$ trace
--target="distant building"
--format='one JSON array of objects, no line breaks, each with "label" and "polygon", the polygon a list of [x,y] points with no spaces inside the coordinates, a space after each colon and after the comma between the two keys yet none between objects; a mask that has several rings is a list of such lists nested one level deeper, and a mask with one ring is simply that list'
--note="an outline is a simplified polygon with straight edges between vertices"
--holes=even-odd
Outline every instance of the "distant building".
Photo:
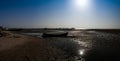
[{"label": "distant building", "polygon": [[71,30],[75,30],[75,28],[71,28]]}]

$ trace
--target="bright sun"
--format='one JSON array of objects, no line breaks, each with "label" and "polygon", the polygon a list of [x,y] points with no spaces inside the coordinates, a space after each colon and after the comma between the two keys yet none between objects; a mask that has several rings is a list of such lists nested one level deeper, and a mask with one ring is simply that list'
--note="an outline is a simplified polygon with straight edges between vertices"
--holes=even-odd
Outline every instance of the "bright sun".
[{"label": "bright sun", "polygon": [[90,4],[90,0],[72,0],[72,2],[75,8],[88,8],[88,7]]}]

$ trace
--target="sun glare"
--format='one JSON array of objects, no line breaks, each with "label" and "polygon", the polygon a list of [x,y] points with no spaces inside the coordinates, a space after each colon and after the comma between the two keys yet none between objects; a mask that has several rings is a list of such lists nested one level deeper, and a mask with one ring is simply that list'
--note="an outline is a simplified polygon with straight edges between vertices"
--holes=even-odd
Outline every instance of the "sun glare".
[{"label": "sun glare", "polygon": [[72,0],[71,5],[72,3],[73,7],[78,8],[82,8],[80,9],[84,8],[88,8],[90,5],[91,0]]}]

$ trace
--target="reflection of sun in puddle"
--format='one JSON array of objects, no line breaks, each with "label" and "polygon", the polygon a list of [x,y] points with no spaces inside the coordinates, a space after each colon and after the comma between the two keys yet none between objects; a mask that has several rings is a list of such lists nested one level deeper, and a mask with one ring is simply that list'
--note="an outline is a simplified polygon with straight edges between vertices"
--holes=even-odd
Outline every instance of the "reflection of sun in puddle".
[{"label": "reflection of sun in puddle", "polygon": [[78,45],[79,43],[80,50],[79,48],[78,53],[80,56],[84,56],[85,54],[86,48],[88,47],[88,43],[83,41],[81,41],[78,39],[74,40],[74,43],[75,41]]},{"label": "reflection of sun in puddle", "polygon": [[81,49],[80,48],[79,53],[81,56],[84,55],[85,51],[85,49]]}]

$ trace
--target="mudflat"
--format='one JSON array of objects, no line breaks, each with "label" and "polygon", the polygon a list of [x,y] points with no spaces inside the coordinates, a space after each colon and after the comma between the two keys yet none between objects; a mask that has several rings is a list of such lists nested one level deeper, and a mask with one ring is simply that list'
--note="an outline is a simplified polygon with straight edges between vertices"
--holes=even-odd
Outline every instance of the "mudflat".
[{"label": "mudflat", "polygon": [[0,38],[0,61],[62,61],[69,60],[69,61],[71,60],[67,59],[67,55],[64,54],[64,52],[56,48],[49,43],[49,41],[39,38],[37,38],[29,36],[21,35],[9,32],[7,32],[9,35],[1,37]]}]

